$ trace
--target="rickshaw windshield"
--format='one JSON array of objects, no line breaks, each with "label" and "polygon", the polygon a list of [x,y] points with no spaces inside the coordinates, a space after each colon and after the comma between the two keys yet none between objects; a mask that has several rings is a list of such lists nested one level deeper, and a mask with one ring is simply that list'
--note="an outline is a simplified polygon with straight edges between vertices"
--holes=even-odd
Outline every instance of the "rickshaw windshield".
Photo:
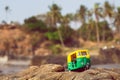
[{"label": "rickshaw windshield", "polygon": [[83,56],[86,56],[87,54],[87,52],[85,51],[81,51],[81,55]]}]

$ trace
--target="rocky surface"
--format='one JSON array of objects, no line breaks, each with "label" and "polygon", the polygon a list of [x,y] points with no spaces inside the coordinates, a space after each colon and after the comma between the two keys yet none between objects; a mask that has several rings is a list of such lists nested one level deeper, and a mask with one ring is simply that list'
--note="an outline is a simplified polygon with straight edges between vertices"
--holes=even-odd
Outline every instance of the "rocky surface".
[{"label": "rocky surface", "polygon": [[71,71],[73,72],[64,71],[64,67],[60,65],[54,64],[44,64],[46,65],[36,66],[32,66],[25,70],[21,72],[15,74],[7,75],[2,75],[0,76],[0,80],[120,80],[120,70],[118,69],[90,69],[83,72],[75,72]]},{"label": "rocky surface", "polygon": [[31,61],[31,65],[36,65],[34,66],[38,65],[37,66],[44,64],[52,64],[50,63],[54,64],[58,64],[63,65],[65,66],[66,64],[67,59],[66,61],[67,57],[68,56],[62,55],[48,55],[46,56],[34,56]]},{"label": "rocky surface", "polygon": [[[112,48],[102,49],[101,48],[99,52],[100,54],[101,59],[102,57],[102,62],[103,60],[105,64],[106,63],[109,61],[109,63],[120,63],[120,49],[114,47]],[[109,57],[108,58],[108,56],[109,56]],[[105,63],[105,61],[106,61],[106,62]]]},{"label": "rocky surface", "polygon": [[99,56],[91,56],[91,60],[92,64],[120,64],[120,49],[115,47],[111,48],[109,48],[103,49],[101,48],[99,51]]},{"label": "rocky surface", "polygon": [[34,55],[47,55],[51,54],[51,50],[50,50],[45,47],[51,44],[51,42],[44,39],[44,34],[39,32],[29,33],[23,30],[21,25],[20,27],[18,26],[14,26],[16,27],[9,25],[3,25],[5,26],[0,26],[0,56],[8,55],[8,54],[12,56],[18,56],[18,55],[22,56],[26,56],[33,55],[34,52]]}]

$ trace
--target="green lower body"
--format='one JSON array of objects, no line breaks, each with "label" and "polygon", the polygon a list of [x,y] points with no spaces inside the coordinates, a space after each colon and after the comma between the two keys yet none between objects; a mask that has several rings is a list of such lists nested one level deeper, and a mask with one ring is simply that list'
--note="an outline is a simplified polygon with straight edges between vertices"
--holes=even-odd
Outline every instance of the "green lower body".
[{"label": "green lower body", "polygon": [[78,58],[74,61],[68,63],[68,70],[75,70],[86,67],[87,66],[91,67],[90,66],[91,64],[90,63],[90,59],[88,58],[82,57],[84,58]]}]

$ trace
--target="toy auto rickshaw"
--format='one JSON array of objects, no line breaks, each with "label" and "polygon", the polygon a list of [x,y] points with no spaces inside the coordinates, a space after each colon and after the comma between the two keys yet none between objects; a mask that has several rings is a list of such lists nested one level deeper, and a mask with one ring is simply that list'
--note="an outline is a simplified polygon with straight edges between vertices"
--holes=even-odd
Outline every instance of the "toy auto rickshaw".
[{"label": "toy auto rickshaw", "polygon": [[91,64],[90,61],[90,56],[88,50],[77,50],[73,52],[69,54],[68,53],[67,60],[67,66],[69,71],[75,70],[84,69],[84,70],[89,69]]}]

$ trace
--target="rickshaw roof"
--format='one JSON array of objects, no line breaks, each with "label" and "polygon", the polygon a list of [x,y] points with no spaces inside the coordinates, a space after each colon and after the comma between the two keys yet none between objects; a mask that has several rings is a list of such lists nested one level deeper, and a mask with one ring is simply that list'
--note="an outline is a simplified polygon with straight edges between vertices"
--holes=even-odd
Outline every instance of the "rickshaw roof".
[{"label": "rickshaw roof", "polygon": [[87,49],[80,49],[82,50],[77,50],[72,52],[68,54],[68,56],[78,52],[85,51],[89,52],[88,51]]}]

